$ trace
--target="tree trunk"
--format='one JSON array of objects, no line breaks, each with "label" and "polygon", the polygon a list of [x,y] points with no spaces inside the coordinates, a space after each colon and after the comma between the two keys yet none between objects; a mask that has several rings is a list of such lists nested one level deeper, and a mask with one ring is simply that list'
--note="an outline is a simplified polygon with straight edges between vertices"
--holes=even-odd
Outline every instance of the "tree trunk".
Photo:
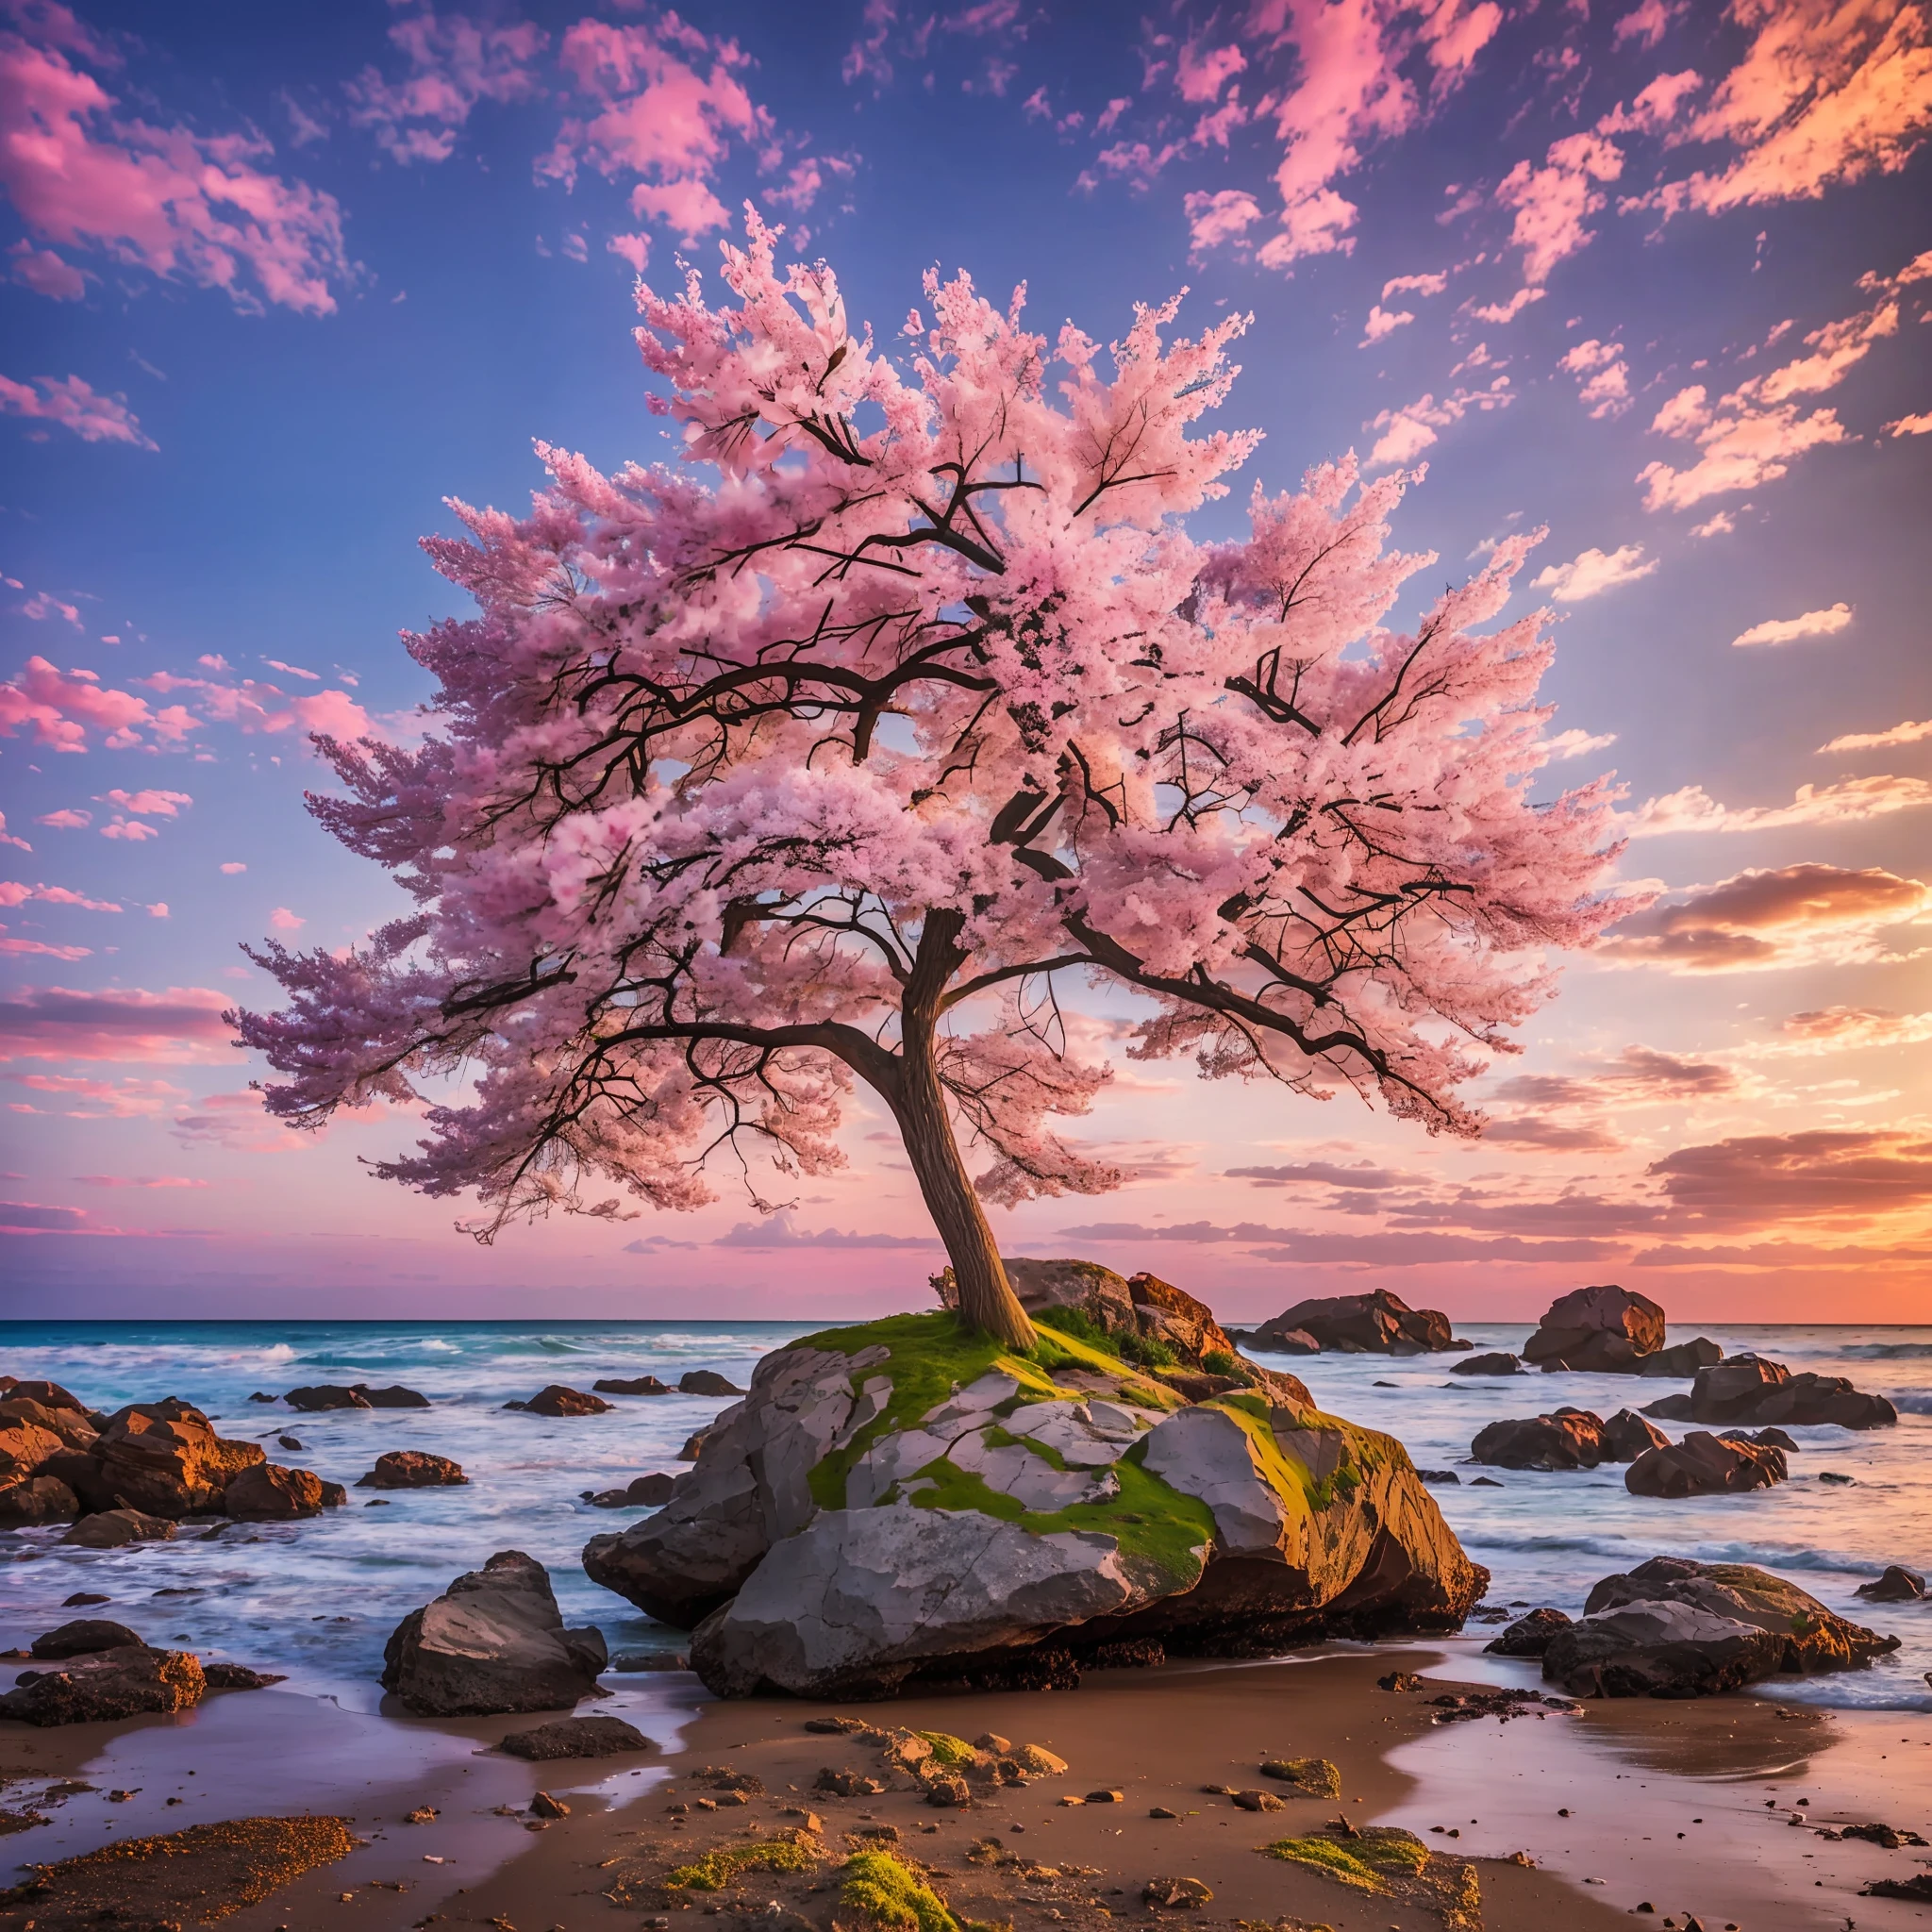
[{"label": "tree trunk", "polygon": [[960,1316],[965,1323],[1018,1350],[1029,1350],[1037,1341],[1035,1329],[1010,1287],[992,1231],[964,1165],[954,1136],[929,1041],[907,1041],[903,1046],[899,1081],[893,1108],[911,1165],[926,1205],[946,1249],[958,1290]]}]

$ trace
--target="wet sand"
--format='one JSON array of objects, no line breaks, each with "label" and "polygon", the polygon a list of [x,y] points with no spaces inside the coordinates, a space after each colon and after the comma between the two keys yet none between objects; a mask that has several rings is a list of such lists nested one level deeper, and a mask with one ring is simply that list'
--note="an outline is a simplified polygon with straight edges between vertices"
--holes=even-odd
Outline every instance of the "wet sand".
[{"label": "wet sand", "polygon": [[[1932,1907],[1855,1897],[1858,1883],[1922,1871],[1932,1854],[1826,1840],[1784,1821],[1874,1819],[1932,1833],[1932,1720],[1922,1714],[1806,1711],[1786,1719],[1761,1698],[1584,1705],[1579,1712],[1438,1725],[1429,1698],[1458,1683],[1534,1680],[1463,1643],[1398,1652],[1346,1649],[1268,1664],[1173,1664],[1150,1671],[1091,1674],[1077,1693],[918,1698],[859,1706],[710,1702],[688,1675],[613,1680],[622,1694],[605,1704],[673,1747],[644,1759],[528,1765],[491,1747],[539,1718],[438,1723],[358,1712],[275,1690],[225,1694],[180,1717],[45,1731],[0,1724],[0,1768],[13,1779],[0,1802],[17,1808],[49,1779],[75,1775],[99,1788],[47,1807],[53,1823],[0,1840],[7,1870],[212,1819],[303,1811],[348,1816],[365,1842],[349,1857],[222,1921],[237,1932],[399,1932],[430,1919],[537,1932],[685,1922],[782,1896],[824,1926],[836,1901],[836,1863],[865,1830],[896,1829],[900,1855],[936,1869],[935,1882],[963,1915],[1024,1928],[1160,1918],[1218,1928],[1297,1920],[1344,1932],[1423,1932],[1441,1921],[1419,1907],[1364,1895],[1257,1849],[1335,1818],[1407,1825],[1441,1853],[1474,1860],[1491,1932],[1605,1932],[1647,1900],[1653,1927],[1695,1910],[1708,1932],[1814,1932],[1854,1922],[1859,1932],[1932,1925]],[[841,1800],[811,1790],[821,1767],[879,1771],[877,1752],[802,1728],[826,1711],[877,1724],[1037,1742],[1070,1761],[1068,1774],[990,1794],[967,1811],[934,1810],[910,1790]],[[814,1874],[719,1895],[658,1893],[651,1881],[710,1847],[796,1824],[788,1807],[816,1812],[828,1862]],[[1284,1796],[1283,1811],[1255,1815],[1200,1788],[1266,1786],[1257,1764],[1275,1756],[1330,1757],[1341,1771],[1341,1800]],[[667,1808],[707,1792],[691,1776],[704,1765],[754,1774],[768,1795],[675,1821]],[[1154,1875],[1199,1878],[1214,1900],[1191,1912],[1152,1912],[1141,1893]],[[572,1814],[532,1832],[525,1809],[539,1788],[567,1801]],[[1378,1691],[1374,1679],[1398,1667],[1432,1674],[1421,1694]],[[1061,1807],[1060,1795],[1118,1789],[1123,1804]],[[968,1858],[974,1844],[997,1837],[1008,1861],[993,1868]],[[0,1932],[22,1932],[32,1910],[0,1912]],[[424,1804],[440,1812],[431,1824],[402,1822]]]}]

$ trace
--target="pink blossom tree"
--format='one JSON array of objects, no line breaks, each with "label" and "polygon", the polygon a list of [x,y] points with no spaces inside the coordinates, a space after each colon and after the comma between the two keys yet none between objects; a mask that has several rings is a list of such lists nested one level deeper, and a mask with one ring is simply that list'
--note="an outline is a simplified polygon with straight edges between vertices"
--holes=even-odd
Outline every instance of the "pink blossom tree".
[{"label": "pink blossom tree", "polygon": [[423,1103],[429,1136],[377,1172],[438,1196],[478,1191],[485,1240],[511,1215],[621,1211],[594,1177],[663,1208],[708,1201],[706,1161],[726,1148],[809,1176],[842,1163],[835,1133],[855,1079],[889,1108],[955,1272],[963,1318],[1020,1347],[1032,1341],[981,1203],[1109,1189],[1120,1179],[1052,1127],[1088,1110],[1108,1072],[1070,1044],[1056,998],[1065,981],[1115,982],[1145,1003],[1126,1050],[1322,1096],[1348,1087],[1438,1133],[1481,1129],[1454,1093],[1552,990],[1545,950],[1584,944],[1627,906],[1604,891],[1612,794],[1601,781],[1533,806],[1546,711],[1534,697],[1551,653],[1536,614],[1486,633],[1533,538],[1511,539],[1406,633],[1380,625],[1422,558],[1384,549],[1405,476],[1360,482],[1353,458],[1309,472],[1298,495],[1254,495],[1244,541],[1204,543],[1182,525],[1259,441],[1257,432],[1196,427],[1229,393],[1235,319],[1192,341],[1166,337],[1177,304],[1144,308],[1108,353],[1069,324],[1051,345],[958,279],[928,278],[898,360],[851,332],[829,269],[774,265],[776,233],[750,216],[747,246],[724,250],[730,305],[639,290],[642,356],[685,441],[685,464],[599,473],[578,456],[539,447],[553,480],[525,519],[454,505],[473,539],[425,545],[481,612],[409,639],[447,728],[416,750],[318,739],[350,794],[310,804],[342,843],[390,869],[421,908],[346,953],[257,950],[291,1004],[237,1024],[283,1075],[266,1104],[296,1124],[379,1097]]}]

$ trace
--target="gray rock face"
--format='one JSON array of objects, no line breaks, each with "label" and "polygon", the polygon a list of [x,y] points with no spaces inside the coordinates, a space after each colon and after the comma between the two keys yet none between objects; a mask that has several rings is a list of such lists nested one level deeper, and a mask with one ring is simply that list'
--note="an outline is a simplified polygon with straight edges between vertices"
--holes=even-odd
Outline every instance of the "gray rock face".
[{"label": "gray rock face", "polygon": [[1651,1600],[1592,1614],[1552,1633],[1543,1654],[1542,1676],[1575,1696],[1685,1698],[1711,1694],[1764,1679],[1778,1672],[1785,1649],[1781,1639],[1748,1623],[1673,1600]]},{"label": "gray rock face", "polygon": [[1564,1612],[1546,1607],[1534,1609],[1518,1619],[1484,1646],[1486,1652],[1509,1657],[1543,1657],[1555,1633],[1571,1626],[1572,1619]]},{"label": "gray rock face", "polygon": [[1449,1319],[1438,1310],[1414,1309],[1390,1291],[1378,1290],[1369,1293],[1306,1300],[1283,1311],[1256,1332],[1255,1346],[1274,1348],[1274,1337],[1299,1332],[1314,1340],[1321,1349],[1337,1352],[1405,1355],[1447,1351],[1454,1345]]},{"label": "gray rock face", "polygon": [[1478,1463],[1513,1469],[1550,1471],[1593,1468],[1606,1459],[1603,1423],[1592,1412],[1566,1408],[1535,1418],[1501,1420],[1487,1425],[1473,1439],[1472,1455]]},{"label": "gray rock face", "polygon": [[735,1599],[699,1626],[692,1639],[691,1665],[710,1690],[730,1696],[769,1691],[838,1697],[843,1685],[871,1695],[895,1687],[919,1667],[947,1657],[1026,1646],[1058,1628],[1136,1607],[1143,1592],[1110,1536],[1062,1532],[1041,1537],[985,1515],[902,1507],[825,1512],[773,1550]]},{"label": "gray rock face", "polygon": [[1080,1309],[1110,1334],[1138,1332],[1133,1297],[1126,1278],[1097,1264],[1070,1258],[1043,1260],[1018,1257],[1005,1262],[1013,1292],[1030,1315],[1057,1307]]},{"label": "gray rock face", "polygon": [[482,1570],[458,1576],[444,1594],[403,1620],[387,1644],[381,1684],[419,1716],[487,1715],[569,1708],[597,1690],[596,1677],[608,1660],[603,1638],[595,1628],[565,1629],[543,1565],[519,1551],[492,1555]]},{"label": "gray rock face", "polygon": [[1916,1602],[1925,1596],[1925,1579],[1921,1574],[1900,1565],[1890,1565],[1877,1579],[1857,1587],[1854,1593],[1863,1600],[1878,1603]]},{"label": "gray rock face", "polygon": [[1666,1331],[1664,1309],[1647,1297],[1613,1285],[1581,1289],[1556,1299],[1522,1350],[1524,1360],[1537,1364],[1558,1359],[1574,1371],[1636,1373],[1640,1357],[1654,1355],[1664,1347]]},{"label": "gray rock face", "polygon": [[75,1619],[34,1639],[29,1654],[37,1660],[58,1660],[123,1647],[144,1647],[144,1639],[125,1625],[105,1619]]},{"label": "gray rock face", "polygon": [[875,1415],[888,1385],[863,1391],[864,1371],[886,1358],[884,1350],[847,1355],[800,1347],[777,1352],[760,1361],[746,1398],[724,1411],[704,1437],[694,1467],[675,1483],[668,1502],[654,1515],[619,1533],[592,1538],[584,1550],[588,1574],[663,1622],[690,1629],[736,1592],[774,1541],[801,1528],[816,1510],[808,1481],[812,1466]]},{"label": "gray rock face", "polygon": [[1778,1449],[1729,1441],[1703,1431],[1692,1431],[1678,1444],[1649,1448],[1638,1456],[1625,1474],[1625,1487],[1634,1495],[1665,1499],[1745,1492],[1785,1481],[1788,1473],[1784,1453]]},{"label": "gray rock face", "polygon": [[1655,1378],[1693,1377],[1699,1370],[1716,1363],[1723,1358],[1722,1346],[1707,1338],[1699,1337],[1687,1341],[1663,1347],[1639,1359],[1636,1372],[1641,1375]]},{"label": "gray rock face", "polygon": [[1632,1409],[1626,1407],[1610,1416],[1603,1425],[1604,1460],[1609,1462],[1631,1462],[1649,1449],[1668,1446],[1668,1437],[1651,1423]]},{"label": "gray rock face", "polygon": [[1229,1556],[1278,1556],[1286,1546],[1288,1520],[1276,1491],[1261,1474],[1255,1446],[1247,1432],[1222,1409],[1190,1408],[1174,1413],[1150,1433],[1144,1454],[1144,1466],[1182,1493],[1198,1497],[1214,1514],[1217,1546]]}]

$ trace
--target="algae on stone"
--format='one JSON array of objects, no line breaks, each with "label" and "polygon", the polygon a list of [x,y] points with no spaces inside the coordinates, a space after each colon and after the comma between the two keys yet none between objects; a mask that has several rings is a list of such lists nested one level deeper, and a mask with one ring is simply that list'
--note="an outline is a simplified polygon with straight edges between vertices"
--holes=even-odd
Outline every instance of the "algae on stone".
[{"label": "algae on stone", "polygon": [[816,1862],[816,1854],[802,1833],[773,1840],[718,1846],[692,1862],[671,1871],[662,1881],[668,1889],[710,1891],[724,1890],[736,1884],[742,1874],[754,1871],[793,1872],[807,1869]]},{"label": "algae on stone", "polygon": [[841,1906],[862,1914],[872,1925],[891,1932],[961,1932],[960,1924],[942,1900],[897,1857],[884,1851],[856,1853],[843,1866]]}]

